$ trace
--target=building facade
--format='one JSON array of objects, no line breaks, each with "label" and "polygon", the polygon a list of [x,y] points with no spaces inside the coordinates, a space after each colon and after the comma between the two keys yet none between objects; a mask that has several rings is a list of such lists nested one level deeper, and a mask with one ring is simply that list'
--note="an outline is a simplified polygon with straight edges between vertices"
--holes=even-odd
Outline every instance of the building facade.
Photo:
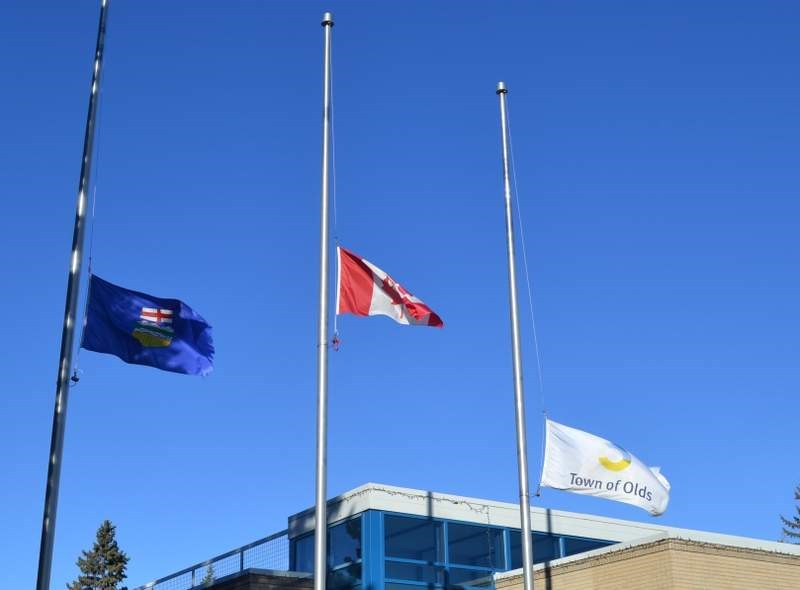
[{"label": "building facade", "polygon": [[[518,505],[377,484],[366,484],[328,501],[328,589],[333,590],[464,590],[499,587],[515,590],[519,574],[504,574],[521,568],[521,543]],[[535,508],[531,508],[534,554],[539,578],[559,567],[560,584],[571,584],[575,563],[583,559],[596,560],[584,562],[606,567],[609,554],[613,563],[624,561],[619,552],[654,540],[687,539],[697,543],[754,551],[786,555],[787,563],[800,564],[800,548],[788,545],[574,513]],[[187,590],[198,587],[211,567],[215,575],[213,588],[271,589],[286,587],[306,588],[314,567],[314,509],[289,516],[287,530],[142,586],[139,590]],[[640,561],[655,572],[664,570],[664,560]],[[582,582],[562,588],[586,590],[596,588]],[[675,544],[667,563],[676,563]],[[260,578],[258,587],[249,583]],[[686,586],[693,588],[708,588],[712,586]]]},{"label": "building facade", "polygon": [[[758,549],[678,537],[665,534],[633,543],[619,544],[568,558],[564,558],[536,567],[534,573],[534,587],[552,590],[794,590],[800,588],[800,552],[791,553],[791,546],[782,547],[780,552],[766,548]],[[523,590],[522,571],[497,574],[495,581],[495,590]]]}]

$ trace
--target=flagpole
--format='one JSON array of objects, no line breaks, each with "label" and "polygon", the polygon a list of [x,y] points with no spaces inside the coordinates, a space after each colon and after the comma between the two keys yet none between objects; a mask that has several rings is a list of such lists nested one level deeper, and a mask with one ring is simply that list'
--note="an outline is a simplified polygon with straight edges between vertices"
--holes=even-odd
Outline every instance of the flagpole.
[{"label": "flagpole", "polygon": [[93,145],[109,0],[101,0],[98,29],[79,183],[63,324],[48,469],[37,578],[37,590],[49,590],[63,448],[70,377],[83,254],[83,249]]},{"label": "flagpole", "polygon": [[324,29],[323,127],[322,144],[321,222],[320,229],[320,272],[317,374],[317,432],[316,465],[315,544],[314,573],[314,590],[325,590],[327,570],[327,518],[326,511],[327,491],[327,421],[328,321],[329,239],[328,235],[329,167],[331,93],[331,36],[334,23],[331,12],[326,12],[321,23]]},{"label": "flagpole", "polygon": [[509,157],[506,95],[508,91],[504,82],[500,81],[497,85],[496,93],[500,104],[506,229],[509,283],[510,314],[511,318],[513,374],[514,382],[519,488],[522,550],[524,581],[524,590],[533,590],[533,552],[531,536],[530,499],[529,491],[526,431],[519,323],[517,297],[515,252],[509,171]]}]

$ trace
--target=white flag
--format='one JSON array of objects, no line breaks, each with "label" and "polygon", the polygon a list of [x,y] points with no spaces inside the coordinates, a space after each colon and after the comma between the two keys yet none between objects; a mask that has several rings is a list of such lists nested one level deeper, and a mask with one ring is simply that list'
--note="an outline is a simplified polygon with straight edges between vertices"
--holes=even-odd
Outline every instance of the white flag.
[{"label": "white flag", "polygon": [[649,467],[623,448],[595,435],[556,423],[548,419],[546,423],[546,444],[541,486],[610,499],[639,506],[655,516],[662,514],[666,510],[669,500],[670,484],[657,467]]}]

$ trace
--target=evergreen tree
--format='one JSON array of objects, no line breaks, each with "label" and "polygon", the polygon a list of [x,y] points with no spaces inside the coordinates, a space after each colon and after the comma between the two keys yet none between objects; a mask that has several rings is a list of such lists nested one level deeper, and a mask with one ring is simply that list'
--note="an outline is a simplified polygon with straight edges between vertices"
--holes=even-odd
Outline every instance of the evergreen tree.
[{"label": "evergreen tree", "polygon": [[125,572],[129,557],[120,550],[115,539],[115,527],[110,521],[105,520],[97,531],[96,540],[91,551],[82,551],[82,556],[78,558],[77,564],[81,572],[77,579],[67,586],[67,590],[128,590],[124,588],[119,588],[118,584],[126,578]]},{"label": "evergreen tree", "polygon": [[[783,535],[783,540],[796,544],[800,544],[800,503],[796,508],[796,515],[789,519],[781,515],[780,517],[784,526],[782,527]],[[800,501],[800,486],[797,486],[794,494],[795,500]]]},{"label": "evergreen tree", "polygon": [[207,567],[206,573],[201,583],[205,586],[209,586],[214,582],[215,578],[215,571],[213,565],[213,563],[209,563]]}]

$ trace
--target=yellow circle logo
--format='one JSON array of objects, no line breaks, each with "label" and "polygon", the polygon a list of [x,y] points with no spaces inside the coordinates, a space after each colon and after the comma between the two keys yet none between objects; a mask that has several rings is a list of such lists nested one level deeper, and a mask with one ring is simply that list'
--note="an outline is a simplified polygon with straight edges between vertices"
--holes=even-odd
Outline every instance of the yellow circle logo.
[{"label": "yellow circle logo", "polygon": [[[611,471],[622,471],[628,468],[631,464],[631,455],[622,448],[612,444],[610,448],[611,452],[599,457],[598,460],[602,466]],[[619,457],[618,459],[611,459],[608,455]]]}]

